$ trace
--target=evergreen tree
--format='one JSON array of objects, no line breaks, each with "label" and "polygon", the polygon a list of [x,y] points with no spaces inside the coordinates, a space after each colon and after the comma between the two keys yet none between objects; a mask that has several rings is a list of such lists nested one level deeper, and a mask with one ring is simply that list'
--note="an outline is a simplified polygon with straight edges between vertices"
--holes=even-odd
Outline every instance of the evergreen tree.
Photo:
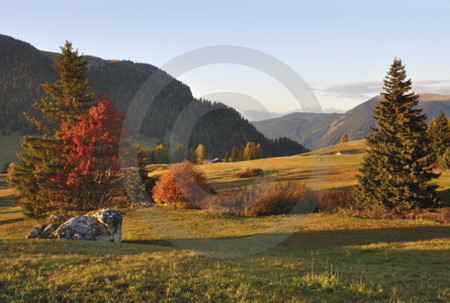
[{"label": "evergreen tree", "polygon": [[434,161],[426,131],[427,127],[425,123],[426,116],[421,114],[421,110],[416,108],[418,101],[418,96],[411,92],[411,80],[406,80],[406,72],[401,60],[395,59],[384,81],[385,92],[379,103],[375,108],[373,118],[377,121],[377,126],[371,130],[374,132],[366,137],[367,149],[358,178],[359,183],[355,190],[357,201],[361,204],[371,205],[381,203],[388,207],[393,208],[399,211],[416,207],[424,207],[433,206],[437,204],[436,185],[429,182],[439,176],[431,171],[430,166]]},{"label": "evergreen tree", "polygon": [[240,160],[238,160],[239,158],[239,151],[238,147],[234,146],[233,146],[230,157],[230,162],[235,162]]},{"label": "evergreen tree", "polygon": [[450,148],[450,126],[447,117],[442,109],[437,116],[430,121],[428,128],[428,135],[432,142],[432,147],[436,157],[441,157],[446,151],[449,146]]},{"label": "evergreen tree", "polygon": [[26,201],[23,205],[29,215],[37,215],[43,212],[48,206],[57,201],[60,190],[57,183],[52,180],[61,168],[61,154],[57,152],[61,142],[59,137],[61,125],[71,126],[78,122],[79,117],[88,110],[95,100],[94,95],[85,93],[90,87],[90,83],[87,78],[87,63],[72,47],[71,43],[66,42],[65,46],[61,48],[62,54],[56,56],[56,64],[55,69],[59,76],[58,80],[53,83],[46,83],[42,85],[46,96],[38,102],[34,103],[33,107],[42,113],[41,117],[36,117],[24,112],[25,117],[41,131],[42,136],[25,136],[21,141],[23,152],[18,155],[20,161],[13,164],[9,173],[8,178],[10,183]]},{"label": "evergreen tree", "polygon": [[236,161],[244,161],[243,155],[244,153],[244,147],[246,146],[240,146],[238,149],[238,156]]},{"label": "evergreen tree", "polygon": [[195,150],[195,159],[196,163],[201,164],[205,160],[206,154],[206,149],[204,145],[203,144],[199,144]]},{"label": "evergreen tree", "polygon": [[262,157],[264,156],[262,146],[259,142],[256,146],[256,150],[255,153],[256,159],[264,158]]},{"label": "evergreen tree", "polygon": [[151,149],[143,146],[139,144],[136,144],[134,147],[136,151],[138,166],[139,169],[145,169],[145,167],[151,163],[150,157]]},{"label": "evergreen tree", "polygon": [[443,169],[450,169],[450,147],[448,147],[445,152],[442,156],[440,163],[440,167]]},{"label": "evergreen tree", "polygon": [[344,133],[341,138],[340,141],[340,143],[344,143],[348,142],[348,137],[347,133]]}]

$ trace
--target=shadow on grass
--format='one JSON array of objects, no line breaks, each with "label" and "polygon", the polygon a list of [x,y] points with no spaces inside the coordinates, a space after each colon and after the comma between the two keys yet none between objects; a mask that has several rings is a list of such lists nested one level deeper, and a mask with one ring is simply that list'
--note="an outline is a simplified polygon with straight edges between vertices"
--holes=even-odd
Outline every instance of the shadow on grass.
[{"label": "shadow on grass", "polygon": [[0,197],[0,207],[10,207],[14,206],[14,202],[11,196],[7,196],[5,197]]},{"label": "shadow on grass", "polygon": [[428,240],[439,238],[450,238],[450,226],[423,226],[421,227],[387,228],[367,229],[341,230],[312,231],[296,233],[291,236],[281,244],[282,246],[299,247],[335,247],[352,246],[365,245],[375,243],[385,242],[389,243],[396,242],[410,242]]},{"label": "shadow on grass", "polygon": [[[320,248],[329,249],[372,244],[374,243],[411,242],[436,239],[450,238],[450,226],[424,226],[422,227],[409,227],[344,230],[306,231],[300,232],[290,235],[285,235],[287,239],[280,244],[272,247],[287,248],[293,248],[300,251]],[[129,255],[170,250],[177,247],[169,241],[160,239],[138,240],[125,240],[120,243],[85,241],[59,240],[35,239],[33,240],[0,240],[0,251],[4,254],[27,254],[44,253],[60,255],[80,254],[97,256],[118,255]],[[192,250],[196,247],[208,246],[209,239],[193,238],[182,240],[188,245],[192,243]],[[214,238],[221,241],[226,245],[227,240],[245,239],[245,237],[230,237]],[[259,239],[264,242],[276,234],[258,234]],[[253,247],[247,247],[251,251]]]},{"label": "shadow on grass", "polygon": [[[290,235],[286,235],[287,239],[278,245],[283,247],[304,248],[316,248],[321,247],[332,248],[336,248],[348,246],[356,246],[384,242],[388,243],[397,242],[411,242],[429,240],[440,238],[450,238],[450,226],[425,226],[421,227],[389,228],[365,229],[343,230],[309,231],[300,232]],[[170,241],[162,240],[127,240],[122,243],[137,244],[156,245],[174,247]],[[244,237],[228,237],[214,238],[217,240],[232,240]],[[190,240],[199,243],[208,241],[208,239],[195,238]],[[264,239],[264,234],[261,234],[261,239]],[[274,235],[266,234],[268,238]],[[184,239],[187,243],[190,239]]]},{"label": "shadow on grass", "polygon": [[10,224],[13,223],[18,222],[25,221],[25,218],[16,218],[14,219],[0,220],[0,225]]}]

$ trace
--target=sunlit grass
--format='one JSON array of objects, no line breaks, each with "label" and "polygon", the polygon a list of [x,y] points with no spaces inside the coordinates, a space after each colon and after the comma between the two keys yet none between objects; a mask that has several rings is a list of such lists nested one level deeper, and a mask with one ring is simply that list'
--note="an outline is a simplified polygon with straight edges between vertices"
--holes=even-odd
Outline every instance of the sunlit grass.
[{"label": "sunlit grass", "polygon": [[[358,173],[359,165],[363,157],[365,148],[364,141],[351,141],[346,143],[328,147],[315,151],[299,155],[284,157],[268,158],[249,161],[208,164],[197,165],[196,167],[205,173],[209,184],[217,191],[224,191],[241,189],[262,182],[296,182],[305,184],[315,190],[333,189],[344,190],[349,190],[358,183],[355,177]],[[450,171],[443,171],[441,176],[437,181],[440,186],[439,191],[445,194],[445,198],[450,198]],[[236,177],[237,172],[254,168],[259,168],[265,171],[265,178],[255,178],[241,179]],[[159,176],[166,171],[168,165],[159,164],[147,166],[150,176]],[[341,155],[335,154],[339,151]]]},{"label": "sunlit grass", "polygon": [[[448,285],[448,272],[450,265],[450,225],[428,220],[374,220],[342,215],[316,214],[290,216],[300,226],[280,244],[260,253],[237,258],[216,258],[191,250],[179,249],[161,236],[160,231],[188,230],[194,237],[228,240],[265,233],[287,216],[272,216],[257,218],[216,215],[196,210],[175,210],[144,208],[125,211],[122,243],[100,243],[83,241],[25,240],[24,236],[37,222],[32,220],[14,221],[24,219],[19,207],[13,204],[12,191],[0,180],[0,294],[0,301],[36,302],[86,301],[94,302],[450,302],[450,291]],[[209,182],[218,190],[231,190],[254,183],[254,179],[245,180],[234,177],[237,172],[247,168],[262,168],[277,182],[291,181],[309,183],[314,189],[333,188],[348,190],[355,182],[354,176],[362,149],[361,142],[350,142],[346,145],[331,147],[299,156],[197,166],[207,174]],[[450,190],[450,176],[446,171],[439,180],[443,190]],[[160,174],[166,169],[165,165],[151,166],[154,174]],[[352,155],[335,155],[337,151],[353,151]]]}]

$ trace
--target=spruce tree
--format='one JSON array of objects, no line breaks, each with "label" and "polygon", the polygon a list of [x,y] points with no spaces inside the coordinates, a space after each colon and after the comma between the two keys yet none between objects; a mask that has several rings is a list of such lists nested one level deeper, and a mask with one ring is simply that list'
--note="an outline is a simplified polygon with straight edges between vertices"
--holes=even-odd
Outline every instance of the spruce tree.
[{"label": "spruce tree", "polygon": [[239,151],[238,147],[234,146],[233,146],[230,157],[230,162],[234,162],[239,161]]},{"label": "spruce tree", "polygon": [[442,156],[440,163],[440,168],[448,170],[449,168],[450,170],[450,147],[448,147]]},{"label": "spruce tree", "polygon": [[264,158],[263,157],[263,151],[262,146],[259,142],[256,147],[256,153],[255,151],[256,159]]},{"label": "spruce tree", "polygon": [[26,201],[23,205],[29,215],[38,215],[58,199],[59,189],[53,179],[61,166],[61,156],[57,151],[57,146],[61,144],[59,137],[60,131],[60,125],[74,125],[82,114],[86,113],[94,101],[94,95],[86,93],[90,87],[90,83],[87,77],[87,61],[74,51],[70,42],[66,42],[65,46],[61,48],[62,53],[56,56],[56,64],[55,69],[60,78],[53,83],[46,83],[42,85],[46,96],[39,101],[33,104],[34,108],[41,112],[39,118],[28,113],[23,114],[41,132],[41,136],[25,136],[21,141],[23,152],[18,154],[19,161],[11,165],[8,176],[9,182],[20,194]]},{"label": "spruce tree", "polygon": [[430,167],[434,160],[427,135],[426,116],[421,113],[421,109],[417,109],[418,96],[411,92],[411,80],[406,78],[406,71],[400,59],[395,59],[384,81],[384,92],[381,96],[379,103],[375,108],[373,117],[377,123],[376,127],[372,129],[373,133],[366,137],[367,149],[358,178],[359,183],[355,190],[357,201],[361,204],[371,205],[381,203],[388,207],[393,208],[399,211],[416,207],[428,207],[436,205],[437,201],[436,189],[438,185],[430,183],[432,179],[437,178],[439,174],[434,174]]},{"label": "spruce tree", "polygon": [[432,147],[436,157],[441,157],[446,151],[450,146],[450,126],[447,117],[442,109],[437,116],[430,121],[428,128],[428,134],[431,139],[432,143]]}]

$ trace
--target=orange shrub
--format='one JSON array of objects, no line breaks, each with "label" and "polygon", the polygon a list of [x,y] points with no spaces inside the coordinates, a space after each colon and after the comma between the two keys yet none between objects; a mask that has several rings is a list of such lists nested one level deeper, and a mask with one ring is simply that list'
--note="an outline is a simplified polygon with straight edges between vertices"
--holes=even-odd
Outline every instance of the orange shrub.
[{"label": "orange shrub", "polygon": [[328,190],[320,192],[318,198],[317,209],[318,211],[334,213],[339,211],[340,209],[351,208],[354,204],[354,200],[353,196],[351,192],[347,192],[335,190]]},{"label": "orange shrub", "polygon": [[180,204],[186,207],[195,207],[198,202],[206,197],[206,196],[211,190],[207,184],[205,176],[201,172],[197,171],[189,161],[185,161],[173,165],[156,183],[152,191],[153,195],[152,196],[156,203],[171,203]]}]

